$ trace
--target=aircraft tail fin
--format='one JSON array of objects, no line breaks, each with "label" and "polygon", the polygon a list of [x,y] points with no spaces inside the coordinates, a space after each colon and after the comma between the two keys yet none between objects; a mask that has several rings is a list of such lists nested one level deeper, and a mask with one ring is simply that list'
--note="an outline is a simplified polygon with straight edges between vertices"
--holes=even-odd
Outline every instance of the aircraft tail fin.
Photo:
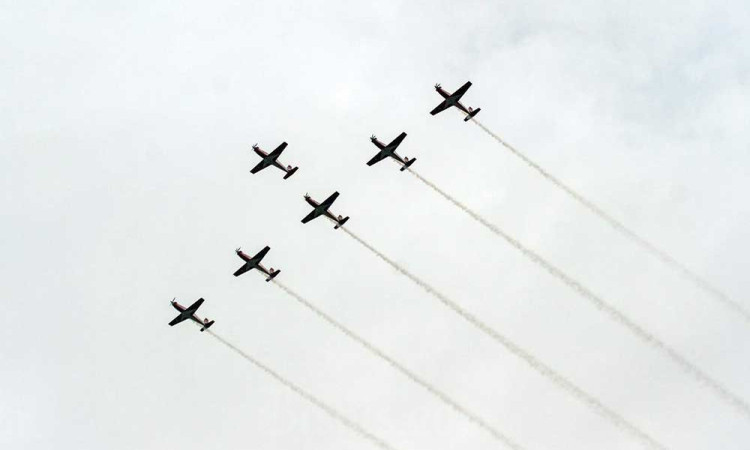
[{"label": "aircraft tail fin", "polygon": [[349,216],[346,217],[337,221],[337,225],[333,228],[336,229],[337,229],[342,226],[349,220]]},{"label": "aircraft tail fin", "polygon": [[464,120],[465,122],[469,120],[474,117],[474,116],[480,112],[481,108],[479,108],[472,110],[473,109],[468,110],[470,111]]},{"label": "aircraft tail fin", "polygon": [[266,279],[266,283],[267,282],[274,278],[280,273],[280,269],[275,270],[271,269],[270,274]]},{"label": "aircraft tail fin", "polygon": [[207,329],[213,325],[215,321],[214,320],[208,321],[207,322],[207,318],[205,321],[204,319],[204,323],[200,331],[202,332]]},{"label": "aircraft tail fin", "polygon": [[400,168],[400,171],[404,171],[405,170],[413,164],[416,160],[416,158],[413,158],[410,160],[407,159],[406,163]]},{"label": "aircraft tail fin", "polygon": [[291,169],[287,171],[287,172],[283,178],[283,179],[287,179],[293,175],[298,169],[298,167],[295,167]]}]

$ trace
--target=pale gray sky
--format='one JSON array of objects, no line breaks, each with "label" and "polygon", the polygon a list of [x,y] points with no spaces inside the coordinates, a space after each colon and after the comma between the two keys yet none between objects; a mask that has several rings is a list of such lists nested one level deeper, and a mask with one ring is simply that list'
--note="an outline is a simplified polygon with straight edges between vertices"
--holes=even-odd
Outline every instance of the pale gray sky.
[{"label": "pale gray sky", "polygon": [[[175,296],[184,304],[205,296],[200,313],[217,321],[214,330],[402,450],[500,449],[496,441],[305,310],[256,273],[232,277],[240,262],[232,252],[239,245],[250,254],[270,244],[267,264],[283,269],[279,279],[530,449],[637,449],[640,444],[529,368],[322,219],[303,226],[305,191],[319,199],[340,190],[334,211],[349,216],[351,230],[476,314],[672,449],[749,449],[749,421],[512,248],[389,162],[365,166],[376,150],[367,140],[373,132],[385,141],[407,131],[399,153],[418,158],[413,168],[583,282],[744,399],[750,402],[750,327],[549,184],[476,127],[449,111],[432,118],[428,113],[440,100],[432,87],[437,81],[450,91],[471,79],[466,104],[483,108],[478,119],[565,181],[748,307],[750,152],[748,147],[750,10],[745,2],[486,2],[171,2],[143,2],[3,2],[0,8],[0,123],[3,257],[0,341],[0,446],[6,448],[89,448],[364,449],[372,446],[189,325],[167,327],[175,312],[167,302]],[[287,140],[283,161],[301,167],[290,180],[273,168],[251,176],[253,142],[270,149]]]}]

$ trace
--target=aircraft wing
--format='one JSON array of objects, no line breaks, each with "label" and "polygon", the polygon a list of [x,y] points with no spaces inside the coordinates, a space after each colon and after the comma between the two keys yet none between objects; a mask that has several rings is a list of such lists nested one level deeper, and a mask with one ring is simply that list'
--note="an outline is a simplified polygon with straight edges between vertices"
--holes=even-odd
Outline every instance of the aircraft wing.
[{"label": "aircraft wing", "polygon": [[367,162],[367,165],[370,166],[386,158],[386,155],[382,152],[377,153],[372,159]]},{"label": "aircraft wing", "polygon": [[189,318],[189,316],[184,316],[181,314],[180,314],[171,321],[169,323],[170,326],[173,326]]},{"label": "aircraft wing", "polygon": [[322,207],[327,210],[334,202],[339,195],[337,191],[332,194],[327,199],[322,202],[320,206],[324,206]]},{"label": "aircraft wing", "polygon": [[460,100],[460,99],[466,92],[471,86],[473,84],[469,81],[468,81],[452,94],[451,97],[455,97],[456,101]]},{"label": "aircraft wing", "polygon": [[269,154],[269,156],[274,158],[275,159],[279,157],[285,148],[286,148],[287,144],[286,142],[282,142],[278,147]]},{"label": "aircraft wing", "polygon": [[435,115],[443,111],[449,107],[446,100],[441,103],[433,109],[430,113],[431,115]]},{"label": "aircraft wing", "polygon": [[241,275],[246,272],[252,269],[252,266],[248,264],[245,264],[239,268],[233,275],[236,277]]},{"label": "aircraft wing", "polygon": [[318,214],[316,214],[316,210],[313,210],[306,216],[302,219],[302,222],[303,224],[308,222],[312,220],[318,216]]},{"label": "aircraft wing", "polygon": [[257,261],[259,263],[268,252],[271,249],[269,248],[271,247],[267,246],[264,248],[255,255],[252,259]]},{"label": "aircraft wing", "polygon": [[204,299],[202,298],[200,298],[186,309],[186,311],[190,311],[191,313],[195,313],[204,301]]},{"label": "aircraft wing", "polygon": [[402,132],[399,136],[395,138],[392,142],[388,144],[388,147],[390,147],[394,150],[397,148],[407,135],[406,132]]},{"label": "aircraft wing", "polygon": [[254,174],[265,168],[263,159],[256,165],[256,166],[252,168],[250,172],[253,174]]}]

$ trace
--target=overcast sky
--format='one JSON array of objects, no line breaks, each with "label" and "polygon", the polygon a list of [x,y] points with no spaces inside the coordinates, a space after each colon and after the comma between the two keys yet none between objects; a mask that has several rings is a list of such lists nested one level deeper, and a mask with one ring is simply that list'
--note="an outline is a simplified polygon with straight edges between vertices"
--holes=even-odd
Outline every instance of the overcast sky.
[{"label": "overcast sky", "polygon": [[[529,449],[637,449],[640,443],[599,416],[457,316],[322,218],[303,226],[306,191],[319,201],[338,189],[334,213],[351,216],[350,229],[672,449],[750,449],[750,421],[557,280],[388,160],[368,168],[365,163],[376,151],[367,138],[374,133],[385,142],[406,131],[400,154],[418,158],[413,168],[592,289],[746,401],[750,401],[750,326],[545,181],[481,130],[450,110],[432,118],[428,113],[441,100],[432,87],[439,81],[449,92],[472,80],[464,104],[483,108],[477,119],[563,180],[750,308],[749,152],[750,9],[744,1],[394,2],[333,2],[2,2],[0,9],[0,158],[2,254],[0,332],[0,447],[30,449],[199,449],[366,449],[374,447],[188,323],[170,328],[172,297],[184,304],[205,297],[199,314],[217,320],[212,329],[401,450],[502,449],[497,441],[309,312],[255,272],[233,278],[241,262],[232,251],[240,245],[249,254],[271,245],[265,264],[282,269],[279,279]],[[251,176],[253,142],[268,150],[288,141],[282,162],[301,167],[289,180],[273,168]]]}]

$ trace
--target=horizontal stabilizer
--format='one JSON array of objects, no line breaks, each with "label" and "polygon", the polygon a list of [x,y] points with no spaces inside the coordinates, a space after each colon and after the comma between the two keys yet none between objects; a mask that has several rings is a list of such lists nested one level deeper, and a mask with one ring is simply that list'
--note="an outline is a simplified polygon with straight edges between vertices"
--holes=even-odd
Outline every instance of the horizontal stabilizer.
[{"label": "horizontal stabilizer", "polygon": [[471,110],[464,120],[465,122],[469,120],[474,117],[474,116],[480,112],[481,108],[478,108],[474,110]]},{"label": "horizontal stabilizer", "polygon": [[333,228],[336,229],[337,229],[345,224],[349,219],[348,215],[347,217],[344,218],[337,221],[337,225]]},{"label": "horizontal stabilizer", "polygon": [[287,172],[283,178],[286,179],[287,179],[293,175],[298,169],[298,167],[295,167],[291,169],[287,171]]},{"label": "horizontal stabilizer", "polygon": [[400,171],[404,171],[405,170],[413,164],[416,160],[416,158],[412,158],[411,160],[407,160],[407,162],[401,167]]},{"label": "horizontal stabilizer", "polygon": [[214,322],[216,321],[212,320],[209,322],[204,323],[200,331],[202,332],[206,329],[207,329],[214,324]]},{"label": "horizontal stabilizer", "polygon": [[280,273],[280,269],[273,271],[272,270],[266,281],[267,282],[274,278]]}]

